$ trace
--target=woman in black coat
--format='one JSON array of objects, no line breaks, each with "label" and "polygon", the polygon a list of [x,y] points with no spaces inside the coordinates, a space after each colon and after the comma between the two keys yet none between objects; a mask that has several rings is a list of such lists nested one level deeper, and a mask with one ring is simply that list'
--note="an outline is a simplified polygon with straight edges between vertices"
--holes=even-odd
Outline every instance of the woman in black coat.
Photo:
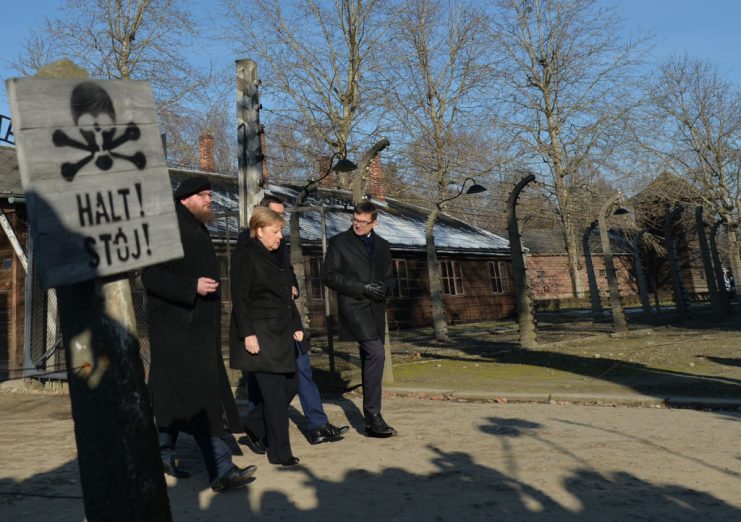
[{"label": "woman in black coat", "polygon": [[281,215],[265,207],[255,207],[249,223],[250,239],[237,246],[231,260],[231,287],[232,309],[230,332],[230,367],[253,372],[263,399],[247,416],[245,426],[258,438],[266,438],[268,459],[272,464],[295,465],[299,460],[292,454],[288,432],[288,408],[297,391],[295,343],[303,340],[302,324],[291,294],[291,274],[282,262],[279,246],[285,221]]}]

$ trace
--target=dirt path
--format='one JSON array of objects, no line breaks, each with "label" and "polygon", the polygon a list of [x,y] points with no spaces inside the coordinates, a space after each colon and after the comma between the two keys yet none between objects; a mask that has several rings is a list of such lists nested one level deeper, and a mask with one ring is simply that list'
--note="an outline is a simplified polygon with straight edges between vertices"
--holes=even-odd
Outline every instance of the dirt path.
[{"label": "dirt path", "polygon": [[[257,463],[257,479],[249,488],[215,495],[209,490],[196,446],[184,436],[179,452],[185,466],[195,473],[190,480],[168,479],[170,502],[175,521],[216,520],[400,520],[405,521],[524,520],[741,520],[741,413],[643,408],[619,408],[564,405],[459,403],[400,398],[385,399],[384,414],[402,435],[386,440],[366,439],[356,431],[362,425],[356,397],[339,399],[326,406],[334,423],[350,423],[356,428],[340,443],[310,446],[294,425],[291,432],[295,453],[302,458],[302,465],[294,469],[271,467],[264,458],[250,454],[237,457],[237,464]],[[83,511],[68,397],[3,392],[0,396],[0,521],[83,520]]]}]

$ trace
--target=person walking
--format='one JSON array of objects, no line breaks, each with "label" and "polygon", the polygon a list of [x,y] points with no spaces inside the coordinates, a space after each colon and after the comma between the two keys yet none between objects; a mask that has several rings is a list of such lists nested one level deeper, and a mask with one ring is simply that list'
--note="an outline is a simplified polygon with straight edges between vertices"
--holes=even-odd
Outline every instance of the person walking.
[{"label": "person walking", "polygon": [[266,439],[268,462],[292,467],[300,461],[293,455],[290,443],[288,410],[290,403],[297,392],[296,361],[295,344],[302,341],[304,334],[298,312],[291,294],[291,278],[280,258],[280,246],[284,217],[266,207],[255,207],[249,222],[250,238],[237,246],[232,256],[231,267],[231,287],[232,309],[230,329],[230,364],[232,368],[251,372],[258,386],[261,398],[245,419],[245,431],[260,440]]},{"label": "person walking", "polygon": [[[311,347],[308,334],[300,343],[296,343],[296,357],[298,384],[298,394],[303,412],[308,424],[307,437],[310,443],[314,445],[326,442],[335,442],[341,440],[350,427],[346,426],[336,426],[330,423],[323,407],[319,390],[313,379],[313,373],[308,353]],[[297,279],[290,260],[290,253],[285,239],[281,239],[279,250],[279,257],[284,268],[291,276],[291,292],[294,300],[298,298],[300,291]],[[279,196],[269,194],[264,196],[259,205],[270,209],[285,217],[285,203]],[[240,443],[244,443],[257,453],[265,453],[264,443],[252,433],[246,430],[246,436],[240,439]],[[259,389],[256,385],[252,376],[248,373],[247,380],[248,397],[251,403],[255,404],[260,402]],[[245,231],[240,234],[238,244],[244,243],[249,237],[249,231]]]},{"label": "person walking", "polygon": [[361,360],[364,424],[366,435],[374,437],[388,437],[396,435],[397,431],[386,423],[381,414],[382,381],[385,358],[384,346],[385,332],[385,300],[394,288],[395,280],[393,275],[392,260],[388,242],[373,231],[377,223],[378,209],[371,201],[362,201],[354,208],[351,228],[334,236],[330,239],[323,267],[324,284],[337,292],[340,329],[340,340],[358,341]]},{"label": "person walking", "polygon": [[205,225],[213,219],[209,179],[202,175],[184,179],[173,193],[184,257],[148,267],[143,270],[142,281],[147,292],[147,307],[151,360],[148,383],[156,422],[158,427],[161,457],[165,473],[180,478],[187,478],[190,474],[176,465],[173,455],[178,434],[181,430],[194,436],[204,458],[212,490],[219,491],[244,485],[251,481],[256,469],[253,465],[241,468],[233,464],[231,450],[222,438],[229,432],[242,432],[236,405],[228,380],[221,351],[221,296],[219,288],[220,274],[219,263],[210,237]]}]

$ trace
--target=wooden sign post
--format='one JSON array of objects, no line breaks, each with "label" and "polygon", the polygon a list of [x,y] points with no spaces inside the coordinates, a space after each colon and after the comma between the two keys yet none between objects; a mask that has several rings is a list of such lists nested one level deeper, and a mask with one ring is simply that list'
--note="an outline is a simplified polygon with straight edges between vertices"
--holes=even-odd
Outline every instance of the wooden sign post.
[{"label": "wooden sign post", "polygon": [[31,232],[42,286],[56,287],[66,356],[85,511],[88,520],[170,521],[171,517],[152,412],[145,384],[129,284],[125,271],[183,256],[171,190],[149,85],[145,82],[121,81],[91,81],[78,76],[74,73],[53,75],[75,79],[25,78],[7,80],[21,177],[26,194]]},{"label": "wooden sign post", "polygon": [[146,81],[106,81],[16,78],[7,81],[20,169],[37,251],[38,267],[42,283],[47,288],[120,273],[182,256],[175,210],[150,88]]}]

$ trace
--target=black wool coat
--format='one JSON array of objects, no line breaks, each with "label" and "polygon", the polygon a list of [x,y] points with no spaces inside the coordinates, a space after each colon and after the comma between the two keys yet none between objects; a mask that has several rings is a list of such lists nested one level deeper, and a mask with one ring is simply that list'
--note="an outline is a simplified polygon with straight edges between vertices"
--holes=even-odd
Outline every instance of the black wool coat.
[{"label": "black wool coat", "polygon": [[174,427],[187,431],[208,428],[212,436],[223,435],[226,431],[237,432],[242,431],[235,402],[227,376],[221,349],[221,291],[203,297],[197,294],[197,281],[199,277],[208,277],[220,281],[219,262],[205,226],[199,223],[188,209],[176,200],[175,207],[185,257],[149,267],[143,271],[142,280],[147,292],[147,309],[151,362],[148,382],[156,421],[159,426]]},{"label": "black wool coat", "polygon": [[[291,294],[292,276],[291,272],[278,257],[266,249],[258,239],[248,239],[238,244],[231,258],[231,291],[232,309],[230,329],[230,364],[232,368],[256,372],[275,373],[292,373],[296,371],[296,353],[294,332],[303,330],[298,312]],[[246,351],[243,338],[256,334],[261,351],[255,356]]]},{"label": "black wool coat", "polygon": [[[282,239],[279,246],[280,258],[283,268],[290,272],[291,285],[297,289],[300,296],[300,289],[294,269],[291,263],[290,250],[286,241]],[[311,348],[309,331],[305,331],[305,335],[303,339],[299,344],[299,348],[302,353],[308,353]],[[244,230],[239,234],[237,245],[243,245],[250,240],[249,235],[249,230]],[[301,330],[304,330],[303,325],[302,326]]]},{"label": "black wool coat", "polygon": [[361,239],[350,229],[336,235],[330,239],[324,263],[323,272],[324,284],[337,292],[339,319],[340,326],[339,330],[340,340],[351,341],[364,341],[378,338],[383,341],[385,337],[385,302],[377,302],[363,296],[363,287],[366,283],[381,281],[385,284],[386,295],[390,294],[395,284],[391,254],[388,242],[373,231],[372,237],[374,246],[371,258]]}]

